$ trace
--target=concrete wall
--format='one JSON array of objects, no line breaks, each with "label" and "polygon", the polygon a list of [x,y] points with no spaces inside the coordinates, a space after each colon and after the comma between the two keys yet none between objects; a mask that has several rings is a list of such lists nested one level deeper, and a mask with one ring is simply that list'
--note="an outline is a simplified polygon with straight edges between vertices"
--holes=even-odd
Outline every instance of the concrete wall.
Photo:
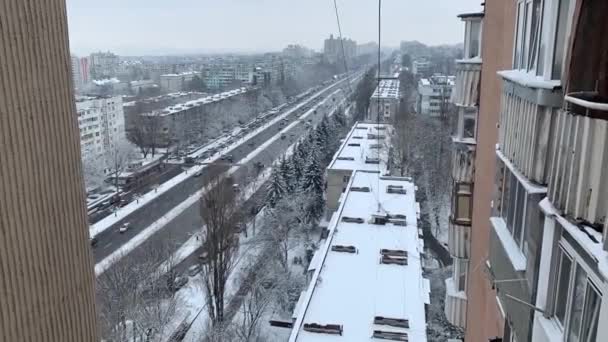
[{"label": "concrete wall", "polygon": [[0,341],[13,342],[61,341],[88,342],[99,341],[95,305],[95,279],[93,271],[93,260],[90,248],[84,185],[80,157],[79,132],[74,102],[65,0],[1,0],[0,5],[0,255]]},{"label": "concrete wall", "polygon": [[339,206],[339,199],[348,184],[348,179],[345,183],[345,176],[351,176],[353,170],[341,170],[329,169],[327,172],[327,179],[326,202],[326,217],[329,219]]},{"label": "concrete wall", "polygon": [[478,119],[478,133],[476,159],[476,165],[471,243],[471,255],[469,267],[467,295],[468,300],[467,313],[467,322],[465,338],[468,341],[486,341],[490,338],[501,336],[504,322],[499,312],[494,292],[488,282],[484,264],[489,252],[490,204],[493,195],[495,168],[495,145],[497,141],[498,131],[496,125],[499,119],[499,110],[501,94],[501,83],[496,71],[511,68],[514,26],[515,20],[515,1],[487,0],[485,7],[484,29],[482,41],[482,52],[483,58],[480,101],[480,109]]}]

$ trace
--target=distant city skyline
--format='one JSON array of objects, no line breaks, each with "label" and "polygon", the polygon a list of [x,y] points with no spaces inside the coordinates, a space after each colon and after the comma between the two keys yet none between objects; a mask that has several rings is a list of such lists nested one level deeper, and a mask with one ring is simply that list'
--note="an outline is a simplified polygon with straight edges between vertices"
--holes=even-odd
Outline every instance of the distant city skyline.
[{"label": "distant city skyline", "polygon": [[[71,52],[77,55],[86,55],[96,51],[112,51],[120,55],[163,55],[209,53],[253,53],[279,51],[289,44],[299,44],[321,52],[324,40],[331,34],[339,36],[332,0],[310,0],[303,2],[279,0],[225,0],[219,5],[208,0],[175,0],[170,2],[158,0],[110,0],[94,2],[83,0],[67,0]],[[481,11],[480,0],[438,0],[432,1],[384,0],[382,15],[382,46],[397,47],[402,40],[417,40],[428,45],[451,44],[460,43],[463,32],[462,24],[455,16],[461,13]],[[377,40],[377,1],[361,0],[338,0],[343,36],[356,40],[358,44]]]}]

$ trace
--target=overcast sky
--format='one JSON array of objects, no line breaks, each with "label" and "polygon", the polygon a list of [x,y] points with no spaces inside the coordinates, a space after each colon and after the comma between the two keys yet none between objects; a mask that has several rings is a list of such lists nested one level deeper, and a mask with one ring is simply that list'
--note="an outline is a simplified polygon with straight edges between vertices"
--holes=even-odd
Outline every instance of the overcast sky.
[{"label": "overcast sky", "polygon": [[[279,51],[289,43],[298,43],[317,50],[322,48],[323,40],[331,33],[337,34],[338,30],[332,0],[100,0],[67,0],[71,50],[74,54],[83,55],[99,50],[110,50],[122,55],[164,54],[207,52],[254,52]],[[479,11],[482,0],[383,0],[382,46],[397,46],[401,40],[418,40],[427,44],[459,43],[463,38],[463,25],[455,15],[461,13]],[[343,36],[354,39],[359,43],[377,40],[377,0],[338,0],[338,4]]]}]

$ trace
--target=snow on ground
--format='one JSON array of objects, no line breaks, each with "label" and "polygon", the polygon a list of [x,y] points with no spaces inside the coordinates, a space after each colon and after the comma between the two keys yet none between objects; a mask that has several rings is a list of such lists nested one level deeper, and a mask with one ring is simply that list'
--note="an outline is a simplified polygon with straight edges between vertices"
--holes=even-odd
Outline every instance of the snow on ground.
[{"label": "snow on ground", "polygon": [[[191,176],[192,174],[201,170],[207,166],[207,164],[195,166],[163,183],[153,190],[143,195],[133,202],[119,209],[112,215],[108,216],[96,223],[90,226],[90,237],[94,237],[125,218],[129,215]],[[293,112],[295,110],[306,104],[334,85],[331,85],[321,90],[307,100],[301,103],[253,131],[224,150],[231,150],[244,143],[258,134],[269,126],[277,122]],[[219,138],[202,149],[194,153],[193,155],[199,156],[206,151],[219,145],[229,138],[225,136]],[[246,162],[261,152],[261,148],[257,148],[254,154],[250,153],[247,157],[238,163]],[[208,163],[213,162],[220,158],[219,154],[204,160]],[[300,119],[307,117],[313,111],[311,110],[304,114]],[[274,141],[280,137],[280,133],[269,140]],[[292,128],[293,123],[287,127]],[[281,132],[285,132],[286,126]],[[264,148],[268,146],[266,141]],[[298,123],[297,119],[294,123]]]}]

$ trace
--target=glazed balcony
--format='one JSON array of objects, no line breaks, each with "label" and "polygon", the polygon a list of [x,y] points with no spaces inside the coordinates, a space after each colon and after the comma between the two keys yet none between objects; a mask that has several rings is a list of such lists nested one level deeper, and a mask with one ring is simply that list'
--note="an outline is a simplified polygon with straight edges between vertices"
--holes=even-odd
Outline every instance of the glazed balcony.
[{"label": "glazed balcony", "polygon": [[478,57],[459,60],[456,61],[456,81],[454,91],[452,94],[452,101],[456,106],[470,107],[477,106],[479,99],[479,89],[481,74],[482,59]]},{"label": "glazed balcony", "polygon": [[554,207],[561,211],[562,215],[572,220],[584,222],[593,226],[598,230],[605,231],[606,217],[608,213],[608,178],[604,176],[608,166],[608,98],[602,97],[592,92],[569,93],[565,98],[565,109],[559,111],[553,132],[553,163],[550,171],[548,190],[548,196]]},{"label": "glazed balcony", "polygon": [[554,82],[538,82],[531,79],[521,72],[513,70],[499,72],[498,74],[503,77],[503,87],[500,111],[499,132],[499,148],[505,157],[526,177],[535,183],[547,185],[552,153],[551,148],[553,148],[551,131],[561,104],[561,90]]}]

